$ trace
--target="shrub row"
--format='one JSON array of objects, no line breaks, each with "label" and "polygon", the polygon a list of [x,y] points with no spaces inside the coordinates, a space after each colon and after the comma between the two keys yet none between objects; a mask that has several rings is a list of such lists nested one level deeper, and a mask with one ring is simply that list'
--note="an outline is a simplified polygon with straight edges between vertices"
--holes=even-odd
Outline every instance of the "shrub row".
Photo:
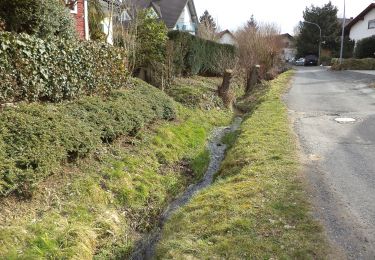
[{"label": "shrub row", "polygon": [[170,40],[173,42],[173,62],[177,75],[195,75],[199,74],[208,75],[220,75],[223,73],[221,63],[235,60],[236,54],[236,49],[234,46],[226,44],[220,44],[215,42],[202,39],[192,35],[190,33],[177,31],[171,31],[168,35]]},{"label": "shrub row", "polygon": [[355,52],[355,57],[360,59],[365,58],[375,58],[375,35],[361,40],[360,40],[356,43]]},{"label": "shrub row", "polygon": [[332,64],[333,64],[331,68],[334,70],[375,70],[375,58],[357,59],[351,58],[353,59],[343,59],[342,64],[339,64],[339,59],[332,59]]},{"label": "shrub row", "polygon": [[105,99],[98,97],[85,97],[77,102],[57,105],[49,104],[22,104],[17,108],[6,108],[0,115],[0,192],[2,196],[15,192],[23,196],[29,196],[37,183],[58,170],[64,162],[72,162],[93,153],[104,142],[110,142],[122,135],[135,135],[144,125],[159,119],[170,120],[175,117],[175,111],[173,103],[165,94],[154,88],[137,83],[135,87],[125,90],[116,90]]},{"label": "shrub row", "polygon": [[42,39],[25,34],[18,34],[3,32],[0,35],[0,103],[8,102],[29,101],[55,101],[70,100],[78,97],[81,95],[89,95],[95,93],[108,93],[112,89],[118,89],[123,85],[127,77],[125,66],[125,58],[124,51],[104,44],[99,44],[91,42],[71,41],[56,38]]}]

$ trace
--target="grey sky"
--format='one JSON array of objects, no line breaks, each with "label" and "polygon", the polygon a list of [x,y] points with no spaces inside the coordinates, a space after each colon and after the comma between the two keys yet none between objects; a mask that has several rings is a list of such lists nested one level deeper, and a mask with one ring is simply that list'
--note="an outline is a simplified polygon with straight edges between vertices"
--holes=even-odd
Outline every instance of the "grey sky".
[{"label": "grey sky", "polygon": [[[232,0],[228,1],[208,0],[195,0],[195,3],[197,10],[199,16],[207,9],[218,23],[221,29],[227,29],[234,30],[245,23],[253,13],[257,21],[276,23],[283,33],[293,33],[293,29],[302,18],[302,13],[306,6],[310,6],[312,4],[321,6],[328,2],[328,0],[308,0],[306,1],[300,0]],[[367,0],[346,0],[346,17],[355,17],[371,3],[375,1]],[[332,0],[332,3],[339,7],[339,16],[342,17],[344,0]]]}]

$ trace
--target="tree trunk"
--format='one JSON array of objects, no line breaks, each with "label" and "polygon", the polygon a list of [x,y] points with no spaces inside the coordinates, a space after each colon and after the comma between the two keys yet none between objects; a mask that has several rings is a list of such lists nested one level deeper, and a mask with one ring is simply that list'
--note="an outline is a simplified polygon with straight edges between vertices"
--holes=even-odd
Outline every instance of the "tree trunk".
[{"label": "tree trunk", "polygon": [[230,86],[231,80],[233,77],[233,71],[231,70],[226,70],[224,73],[222,85],[219,86],[218,91],[219,96],[221,97],[226,107],[230,107],[233,101],[232,94],[231,96],[230,90]]},{"label": "tree trunk", "polygon": [[254,89],[255,86],[260,83],[259,72],[259,65],[254,65],[251,70],[249,70],[247,74],[246,87],[246,94],[250,94]]}]

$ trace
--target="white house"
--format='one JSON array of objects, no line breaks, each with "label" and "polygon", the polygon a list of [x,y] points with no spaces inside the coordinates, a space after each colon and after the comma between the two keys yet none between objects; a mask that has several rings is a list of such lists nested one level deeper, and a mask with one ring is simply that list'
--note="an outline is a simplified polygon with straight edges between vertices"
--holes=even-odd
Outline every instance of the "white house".
[{"label": "white house", "polygon": [[228,44],[232,45],[237,46],[237,40],[235,36],[228,30],[224,30],[226,31],[223,31],[218,34],[218,38],[217,42],[223,44]]},{"label": "white house", "polygon": [[168,29],[172,30],[176,30],[185,31],[195,35],[197,30],[198,18],[194,2],[194,0],[134,0],[135,5],[139,8],[145,9],[146,8],[152,8],[161,20],[164,21]]},{"label": "white house", "polygon": [[281,45],[282,43],[282,49],[283,47],[281,58],[286,61],[290,61],[296,57],[297,51],[297,50],[295,46],[295,41],[294,37],[287,33],[280,35]]},{"label": "white house", "polygon": [[375,3],[372,3],[363,11],[360,14],[347,24],[345,28],[349,35],[350,39],[357,41],[362,39],[365,38],[370,37],[375,35]]},{"label": "white house", "polygon": [[[108,43],[113,44],[113,25],[114,19],[119,19],[123,21],[127,21],[132,19],[130,15],[124,10],[120,15],[121,9],[121,5],[129,1],[129,3],[137,9],[144,9],[151,8],[155,13],[155,17],[165,22],[168,29],[173,30],[187,31],[188,32],[195,35],[197,31],[198,19],[196,10],[194,0],[99,0],[105,14],[105,19],[101,22],[103,31],[105,34]],[[90,36],[88,18],[88,6],[91,2],[88,0],[65,0],[68,7],[76,22],[77,31],[81,39],[89,40]]]}]

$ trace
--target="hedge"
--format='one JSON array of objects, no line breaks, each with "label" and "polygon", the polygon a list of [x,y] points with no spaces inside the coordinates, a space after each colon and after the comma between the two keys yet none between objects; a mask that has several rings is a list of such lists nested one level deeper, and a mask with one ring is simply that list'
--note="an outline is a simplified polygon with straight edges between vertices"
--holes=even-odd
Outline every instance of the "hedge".
[{"label": "hedge", "polygon": [[66,39],[70,39],[77,38],[77,32],[74,20],[69,10],[65,5],[64,1],[58,0],[0,0],[0,19],[3,23],[3,27],[5,31],[20,33],[25,33],[36,36],[40,38],[46,38],[54,36]]},{"label": "hedge", "polygon": [[361,40],[360,40],[356,43],[355,52],[355,57],[359,59],[368,58],[375,58],[375,35]]},{"label": "hedge", "polygon": [[333,70],[375,70],[375,58],[368,58],[364,59],[343,59],[342,64],[339,64],[339,59],[332,59],[332,64],[333,64],[331,68]]},{"label": "hedge", "polygon": [[42,39],[25,34],[19,34],[4,32],[0,32],[0,103],[24,101],[50,101],[54,102],[74,99],[82,95],[91,95],[95,93],[107,94],[113,89],[118,89],[123,86],[127,78],[127,74],[125,64],[125,52],[121,49],[115,48],[109,45],[90,42],[78,41],[72,41],[55,38],[47,39]]},{"label": "hedge", "polygon": [[16,108],[6,108],[0,114],[0,195],[5,196],[13,192],[23,196],[30,196],[37,183],[59,170],[64,163],[74,162],[78,159],[90,155],[104,143],[110,142],[121,136],[128,135],[135,135],[144,125],[149,124],[156,120],[170,120],[175,118],[175,109],[172,100],[162,92],[152,87],[136,81],[135,87],[129,89],[113,91],[108,97],[85,97],[76,102],[58,104],[22,103]]},{"label": "hedge", "polygon": [[190,33],[177,31],[171,31],[168,35],[169,39],[173,42],[173,61],[177,76],[178,75],[195,75],[199,74],[208,75],[220,75],[224,72],[221,69],[220,63],[224,60],[231,61],[235,60],[236,53],[236,49],[234,46],[226,44],[220,44],[215,42],[202,39],[192,35]]}]

